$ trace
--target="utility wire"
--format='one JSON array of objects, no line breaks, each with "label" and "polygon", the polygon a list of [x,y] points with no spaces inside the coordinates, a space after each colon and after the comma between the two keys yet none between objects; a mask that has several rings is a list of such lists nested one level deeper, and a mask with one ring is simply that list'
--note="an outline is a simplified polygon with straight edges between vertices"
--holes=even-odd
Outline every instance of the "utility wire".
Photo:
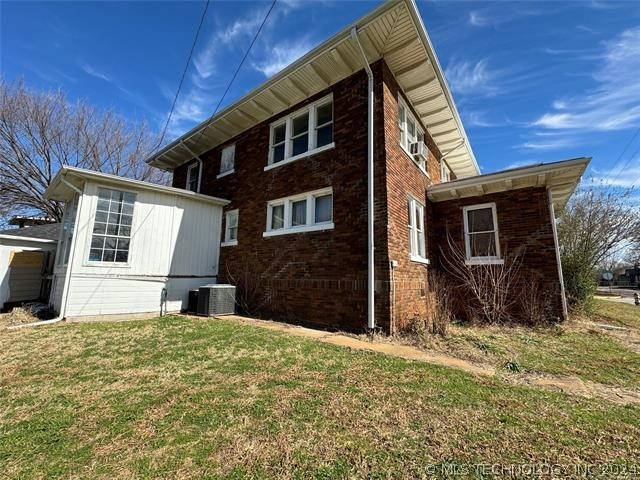
[{"label": "utility wire", "polygon": [[[632,137],[614,163],[617,164],[622,158],[628,149],[640,133],[640,128],[639,128]],[[638,152],[638,149],[629,158],[618,172],[612,181],[612,183],[616,181],[621,174]]]},{"label": "utility wire", "polygon": [[[254,36],[249,46],[237,67],[225,90],[212,114],[204,123],[208,122],[215,116],[223,101],[229,91],[239,72],[250,52],[276,4],[277,0],[273,0],[269,9]],[[207,128],[209,128],[209,123],[200,131],[200,135],[197,140],[199,142]]]},{"label": "utility wire", "polygon": [[181,90],[189,65],[190,65],[192,56],[195,49],[200,32],[205,19],[210,2],[210,0],[206,0],[203,12],[199,24],[197,28],[191,48],[186,62],[182,74],[174,100],[173,100],[171,108],[158,144],[155,149],[159,148],[161,146],[165,136]]}]

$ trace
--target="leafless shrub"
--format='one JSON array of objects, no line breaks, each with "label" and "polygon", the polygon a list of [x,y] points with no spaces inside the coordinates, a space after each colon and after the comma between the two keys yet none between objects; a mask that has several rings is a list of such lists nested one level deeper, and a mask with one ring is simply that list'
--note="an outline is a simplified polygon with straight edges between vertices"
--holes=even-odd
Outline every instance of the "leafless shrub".
[{"label": "leafless shrub", "polygon": [[448,250],[441,249],[444,270],[457,281],[461,293],[458,297],[457,309],[463,311],[469,321],[479,323],[507,323],[510,319],[513,308],[517,301],[517,293],[518,277],[521,264],[521,254],[508,255],[504,254],[502,263],[489,263],[475,264],[467,262],[466,253],[463,248],[454,241],[447,232]]},{"label": "leafless shrub", "polygon": [[553,296],[551,290],[544,284],[542,280],[532,275],[524,278],[520,286],[518,296],[518,321],[526,325],[535,326],[540,326],[549,324],[553,319],[553,310],[552,306]]},{"label": "leafless shrub", "polygon": [[239,313],[251,316],[259,316],[265,307],[272,303],[271,293],[267,285],[266,278],[264,274],[256,270],[254,262],[246,261],[227,266],[227,278],[230,284],[236,286],[236,304]]},{"label": "leafless shrub", "polygon": [[436,272],[429,272],[428,279],[429,290],[425,298],[426,306],[426,315],[422,316],[416,316],[406,319],[405,325],[408,332],[422,338],[426,335],[438,335],[443,337],[447,335],[448,328],[454,318],[451,301],[452,297],[449,285],[448,285],[444,276]]}]

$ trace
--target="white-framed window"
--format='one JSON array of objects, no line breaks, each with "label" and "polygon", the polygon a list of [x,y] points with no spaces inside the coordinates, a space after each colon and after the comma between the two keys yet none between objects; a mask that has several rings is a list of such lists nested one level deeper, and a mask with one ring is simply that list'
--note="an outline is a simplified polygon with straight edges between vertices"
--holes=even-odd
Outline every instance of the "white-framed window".
[{"label": "white-framed window", "polygon": [[500,256],[500,249],[496,208],[496,203],[487,203],[478,205],[468,206],[463,208],[463,214],[465,242],[465,247],[467,263],[502,263]]},{"label": "white-framed window", "polygon": [[230,174],[234,172],[235,150],[235,144],[231,144],[223,149],[221,153],[221,159],[220,172],[217,178]]},{"label": "white-framed window", "polygon": [[415,155],[411,154],[411,144],[421,141],[424,141],[424,132],[421,128],[419,123],[400,94],[398,97],[398,125],[400,136],[400,144],[403,149],[425,174],[427,174],[426,167],[424,159],[417,159]]},{"label": "white-framed window", "polygon": [[200,162],[195,162],[189,166],[187,170],[187,176],[185,189],[198,193],[200,189]]},{"label": "white-framed window", "polygon": [[60,252],[57,261],[57,265],[65,265],[68,263],[74,231],[78,206],[78,196],[75,196],[72,201],[67,204],[63,217],[62,228],[60,242]]},{"label": "white-framed window", "polygon": [[225,234],[224,241],[221,246],[233,246],[238,244],[238,232],[239,214],[239,210],[235,209],[226,213],[225,220]]},{"label": "white-framed window", "polygon": [[449,168],[443,159],[442,161],[441,159],[441,183],[448,182],[451,180],[451,173]]},{"label": "white-framed window", "polygon": [[424,205],[414,198],[410,196],[408,198],[408,226],[410,250],[410,260],[423,263],[430,263],[426,257],[425,235],[424,212]]},{"label": "white-framed window", "polygon": [[265,237],[291,233],[325,230],[334,228],[333,217],[333,194],[331,187],[271,201],[267,203],[267,217],[266,230],[263,235]]},{"label": "white-framed window", "polygon": [[134,208],[136,195],[134,193],[104,188],[98,188],[98,195],[88,260],[91,262],[128,263]]},{"label": "white-framed window", "polygon": [[268,163],[264,170],[270,169],[333,147],[333,95],[329,95],[271,124],[270,131],[270,143]]}]

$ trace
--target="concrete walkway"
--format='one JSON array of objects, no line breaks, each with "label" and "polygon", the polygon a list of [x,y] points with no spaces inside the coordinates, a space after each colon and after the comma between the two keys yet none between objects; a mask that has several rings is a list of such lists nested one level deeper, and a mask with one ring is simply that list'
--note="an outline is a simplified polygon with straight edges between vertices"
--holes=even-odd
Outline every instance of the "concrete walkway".
[{"label": "concrete walkway", "polygon": [[479,376],[498,376],[505,381],[512,384],[529,386],[548,390],[559,391],[568,394],[610,401],[623,404],[640,404],[640,392],[633,391],[592,382],[582,380],[577,377],[534,374],[525,373],[516,375],[499,372],[492,366],[479,364],[444,354],[430,353],[416,347],[373,340],[364,340],[356,337],[343,334],[323,331],[277,322],[233,315],[220,318],[235,321],[272,330],[281,331],[294,336],[317,340],[326,343],[358,350],[369,351],[416,361],[421,361],[436,365],[454,368]]}]

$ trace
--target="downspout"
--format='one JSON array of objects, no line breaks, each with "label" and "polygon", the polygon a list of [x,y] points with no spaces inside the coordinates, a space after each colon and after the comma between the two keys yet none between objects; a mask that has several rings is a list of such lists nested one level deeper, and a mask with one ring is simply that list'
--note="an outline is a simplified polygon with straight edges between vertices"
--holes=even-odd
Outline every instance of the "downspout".
[{"label": "downspout", "polygon": [[361,53],[365,70],[368,78],[368,94],[367,98],[368,102],[367,147],[367,222],[368,252],[367,259],[368,267],[367,290],[368,320],[367,325],[369,329],[375,329],[375,285],[374,252],[375,248],[374,241],[374,98],[374,77],[365,52],[358,38],[357,27],[351,28],[351,37]]},{"label": "downspout", "polygon": [[554,243],[557,263],[559,283],[560,282],[561,299],[563,314],[565,322],[568,318],[568,309],[567,305],[561,261],[557,229],[555,219],[555,211],[553,203],[551,190],[547,188],[548,201],[553,233]]},{"label": "downspout", "polygon": [[60,181],[77,193],[79,197],[73,229],[73,236],[71,242],[69,258],[67,264],[63,286],[63,291],[61,297],[60,311],[57,317],[52,319],[8,327],[11,329],[17,329],[27,327],[32,327],[57,323],[65,318],[66,307],[72,268],[78,235],[78,223],[79,223],[83,197],[83,191],[79,189],[74,185],[62,177]]}]

